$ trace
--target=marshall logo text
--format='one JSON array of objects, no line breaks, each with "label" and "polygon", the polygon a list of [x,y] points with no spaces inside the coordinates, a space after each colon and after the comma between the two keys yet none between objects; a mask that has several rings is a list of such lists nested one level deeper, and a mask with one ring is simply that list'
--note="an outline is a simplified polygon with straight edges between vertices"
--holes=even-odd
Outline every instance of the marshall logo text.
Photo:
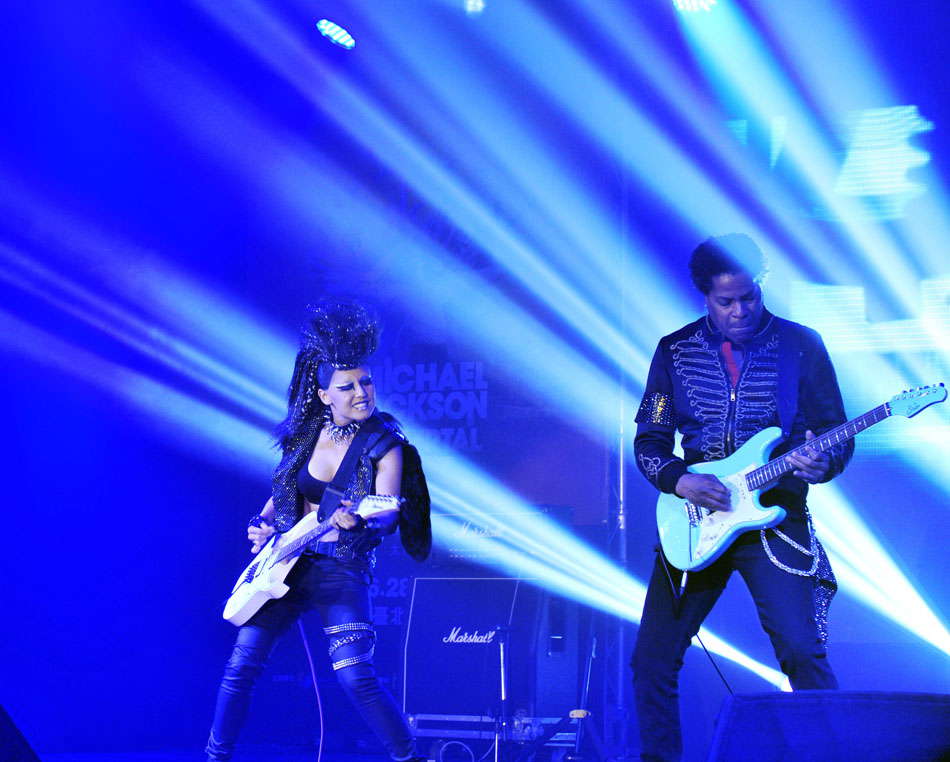
[{"label": "marshall logo text", "polygon": [[477,630],[471,633],[467,632],[463,633],[460,627],[454,627],[448,635],[442,639],[442,643],[449,643],[472,644],[472,643],[485,644],[492,643],[496,632],[493,630],[482,634]]}]

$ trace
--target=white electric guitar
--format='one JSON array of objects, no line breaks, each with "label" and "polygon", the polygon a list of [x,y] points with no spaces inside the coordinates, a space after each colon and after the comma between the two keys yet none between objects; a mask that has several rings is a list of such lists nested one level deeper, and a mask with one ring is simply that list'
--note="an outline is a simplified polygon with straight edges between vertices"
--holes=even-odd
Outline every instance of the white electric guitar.
[{"label": "white electric guitar", "polygon": [[[275,533],[261,549],[237,580],[224,608],[223,618],[238,626],[243,625],[269,600],[282,597],[290,588],[284,581],[307,545],[336,528],[330,524],[330,519],[320,522],[315,511],[307,514],[285,533]],[[365,519],[379,518],[388,513],[398,513],[400,501],[398,497],[369,495],[363,498],[353,513]]]},{"label": "white electric guitar", "polygon": [[674,494],[661,494],[656,507],[657,522],[661,544],[666,557],[673,566],[684,571],[700,570],[712,564],[742,532],[777,526],[785,517],[786,511],[779,506],[763,507],[758,499],[762,492],[774,485],[782,475],[795,468],[785,460],[789,454],[801,452],[807,448],[823,451],[850,439],[860,432],[892,415],[901,415],[911,418],[930,405],[945,401],[948,391],[941,383],[902,392],[876,408],[815,438],[783,455],[761,465],[772,449],[781,439],[781,428],[771,427],[759,432],[729,457],[721,460],[695,464],[689,467],[689,472],[715,475],[731,493],[731,508],[727,511],[713,510],[686,500]]}]

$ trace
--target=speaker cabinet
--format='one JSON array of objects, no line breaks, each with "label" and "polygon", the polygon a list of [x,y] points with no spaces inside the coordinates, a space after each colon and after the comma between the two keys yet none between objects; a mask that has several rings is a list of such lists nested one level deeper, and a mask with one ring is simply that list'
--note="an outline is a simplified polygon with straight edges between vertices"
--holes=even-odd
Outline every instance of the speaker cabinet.
[{"label": "speaker cabinet", "polygon": [[402,702],[405,713],[417,717],[461,717],[488,722],[500,709],[502,643],[507,675],[507,714],[521,718],[560,718],[576,706],[581,670],[580,617],[577,604],[536,588],[529,580],[510,578],[467,577],[417,578],[414,582],[405,641]]},{"label": "speaker cabinet", "polygon": [[942,694],[847,691],[798,691],[791,693],[738,694],[726,699],[720,712],[708,762],[782,762],[793,759],[797,762],[826,762],[838,760],[860,760],[864,762],[931,762],[950,759],[950,696]]},{"label": "speaker cabinet", "polygon": [[40,762],[38,757],[15,725],[13,721],[2,706],[0,706],[0,758],[5,762]]}]

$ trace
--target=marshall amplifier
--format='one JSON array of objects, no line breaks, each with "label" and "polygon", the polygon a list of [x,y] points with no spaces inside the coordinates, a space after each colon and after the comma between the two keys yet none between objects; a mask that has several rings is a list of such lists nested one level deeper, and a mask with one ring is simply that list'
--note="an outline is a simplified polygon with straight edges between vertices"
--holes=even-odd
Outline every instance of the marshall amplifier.
[{"label": "marshall amplifier", "polygon": [[506,712],[510,719],[510,734],[514,740],[530,740],[542,734],[542,725],[552,724],[574,709],[578,696],[580,668],[578,605],[544,592],[525,579],[476,577],[415,578],[404,645],[402,707],[419,736],[482,739],[492,738],[501,707],[502,644],[507,676]]}]

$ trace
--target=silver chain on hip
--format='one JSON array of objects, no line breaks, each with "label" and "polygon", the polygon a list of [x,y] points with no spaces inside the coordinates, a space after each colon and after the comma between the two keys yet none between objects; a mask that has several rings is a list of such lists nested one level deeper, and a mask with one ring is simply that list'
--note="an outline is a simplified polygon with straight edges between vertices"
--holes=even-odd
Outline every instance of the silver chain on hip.
[{"label": "silver chain on hip", "polygon": [[769,545],[765,529],[760,530],[760,536],[763,547],[770,561],[778,568],[788,573],[806,577],[815,575],[818,567],[819,557],[817,541],[810,514],[806,510],[806,515],[809,534],[810,549],[803,546],[777,528],[772,529],[778,537],[796,550],[813,559],[811,569],[807,571],[793,568],[788,566],[776,558]]}]

